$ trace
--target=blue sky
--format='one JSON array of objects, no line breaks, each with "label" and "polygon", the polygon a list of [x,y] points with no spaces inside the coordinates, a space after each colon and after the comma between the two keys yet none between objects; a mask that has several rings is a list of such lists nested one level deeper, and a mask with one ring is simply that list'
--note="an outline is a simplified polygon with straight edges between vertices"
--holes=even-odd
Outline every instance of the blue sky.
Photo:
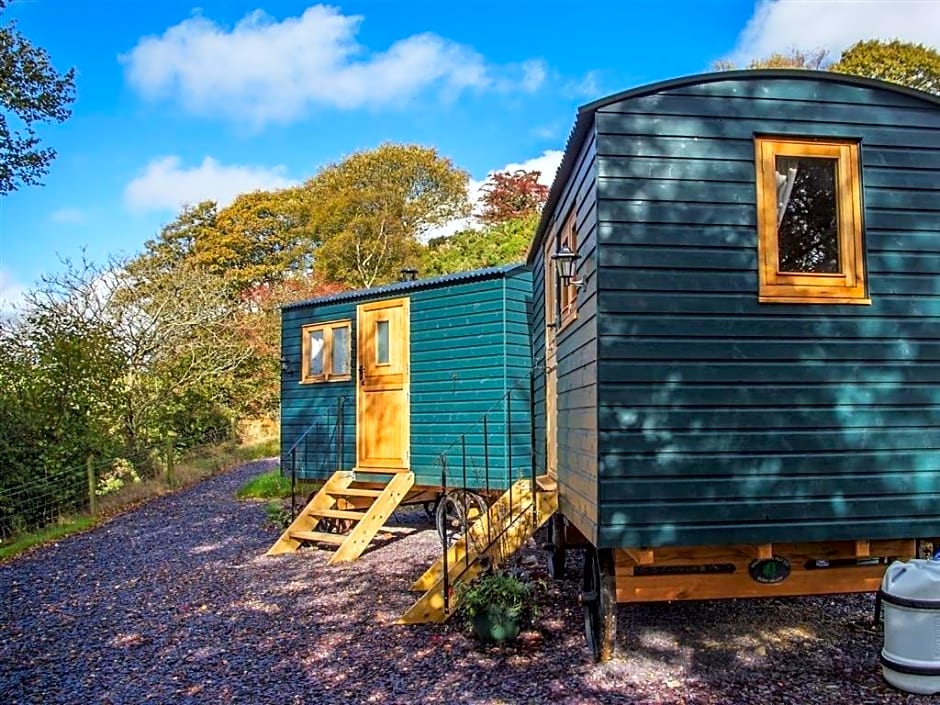
[{"label": "blue sky", "polygon": [[182,203],[212,198],[225,205],[237,193],[298,183],[352,152],[390,141],[431,145],[480,182],[491,172],[516,165],[541,169],[549,183],[579,105],[644,83],[708,70],[715,60],[729,57],[738,63],[793,47],[828,47],[834,57],[858,38],[896,38],[940,47],[940,1],[930,0],[648,0],[584,3],[480,0],[476,2],[338,2],[326,6],[291,0],[208,0],[201,2],[120,0],[14,0],[2,20],[15,19],[24,35],[50,52],[57,69],[77,68],[77,100],[69,122],[42,130],[42,137],[60,153],[42,187],[29,187],[0,198],[0,311],[15,301],[44,274],[62,269],[61,258],[104,260],[110,255],[133,255],[177,214]]}]

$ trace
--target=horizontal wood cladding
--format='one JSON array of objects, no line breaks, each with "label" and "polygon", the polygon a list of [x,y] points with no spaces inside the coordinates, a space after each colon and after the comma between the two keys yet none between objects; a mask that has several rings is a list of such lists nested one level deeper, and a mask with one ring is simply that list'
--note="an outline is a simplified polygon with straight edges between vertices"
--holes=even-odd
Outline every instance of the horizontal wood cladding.
[{"label": "horizontal wood cladding", "polygon": [[[765,542],[928,536],[940,533],[940,311],[940,109],[913,96],[879,88],[819,81],[807,78],[715,81],[628,99],[600,108],[596,114],[597,186],[596,354],[599,509],[597,535],[600,546],[708,545],[737,542],[743,532],[750,540]],[[758,300],[754,135],[853,139],[860,144],[865,261],[871,306],[785,304],[761,305]],[[581,408],[581,385],[573,384],[573,408]]]},{"label": "horizontal wood cladding", "polygon": [[[530,274],[521,272],[513,276],[419,291],[412,297],[411,338],[411,453],[417,484],[433,485],[441,482],[442,456],[447,460],[449,486],[466,484],[473,488],[504,489],[518,476],[528,476],[531,460],[529,368],[531,364],[524,312],[531,296]],[[485,435],[482,418],[487,418]]]},{"label": "horizontal wood cladding", "polygon": [[[356,319],[356,304],[352,301],[320,306],[315,310],[302,308],[286,309],[282,312],[282,359],[288,364],[289,372],[281,375],[281,394],[280,435],[282,472],[289,474],[293,468],[301,479],[327,479],[337,468],[336,419],[340,410],[339,401],[343,399],[343,454],[339,464],[348,468],[355,464],[355,443],[356,393],[354,380],[305,384],[300,382],[302,366],[302,327],[307,324],[336,320],[350,320],[354,328]],[[356,360],[356,335],[350,335],[351,360]]]}]

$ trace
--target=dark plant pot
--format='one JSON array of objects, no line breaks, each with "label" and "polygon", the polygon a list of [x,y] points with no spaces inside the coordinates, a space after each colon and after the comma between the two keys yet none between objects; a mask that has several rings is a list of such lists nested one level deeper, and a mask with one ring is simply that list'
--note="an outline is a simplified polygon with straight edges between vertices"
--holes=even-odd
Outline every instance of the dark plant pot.
[{"label": "dark plant pot", "polygon": [[472,629],[477,638],[486,643],[499,643],[515,639],[521,631],[520,617],[513,616],[505,606],[491,605],[486,610],[475,615],[472,620]]}]

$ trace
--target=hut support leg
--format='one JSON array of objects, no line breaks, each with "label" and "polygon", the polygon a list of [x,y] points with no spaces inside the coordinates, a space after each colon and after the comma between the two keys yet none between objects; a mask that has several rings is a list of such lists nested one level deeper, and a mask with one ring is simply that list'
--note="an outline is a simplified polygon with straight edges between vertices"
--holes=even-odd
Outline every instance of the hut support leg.
[{"label": "hut support leg", "polygon": [[566,538],[565,519],[560,513],[556,513],[550,520],[549,526],[551,541],[549,547],[550,555],[548,567],[549,574],[553,579],[558,580],[564,579],[565,575],[565,568]]},{"label": "hut support leg", "polygon": [[584,614],[586,642],[595,662],[604,662],[613,658],[616,635],[616,580],[612,550],[590,547],[585,550],[582,601]]}]

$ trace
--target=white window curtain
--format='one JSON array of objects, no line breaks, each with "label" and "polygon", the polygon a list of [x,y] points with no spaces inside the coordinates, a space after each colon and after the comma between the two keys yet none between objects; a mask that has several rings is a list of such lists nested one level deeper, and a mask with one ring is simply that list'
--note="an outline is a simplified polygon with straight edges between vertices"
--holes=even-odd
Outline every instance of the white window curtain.
[{"label": "white window curtain", "polygon": [[777,222],[778,227],[781,224],[791,197],[792,191],[797,174],[798,168],[798,159],[793,158],[777,157],[776,162],[776,172]]}]

